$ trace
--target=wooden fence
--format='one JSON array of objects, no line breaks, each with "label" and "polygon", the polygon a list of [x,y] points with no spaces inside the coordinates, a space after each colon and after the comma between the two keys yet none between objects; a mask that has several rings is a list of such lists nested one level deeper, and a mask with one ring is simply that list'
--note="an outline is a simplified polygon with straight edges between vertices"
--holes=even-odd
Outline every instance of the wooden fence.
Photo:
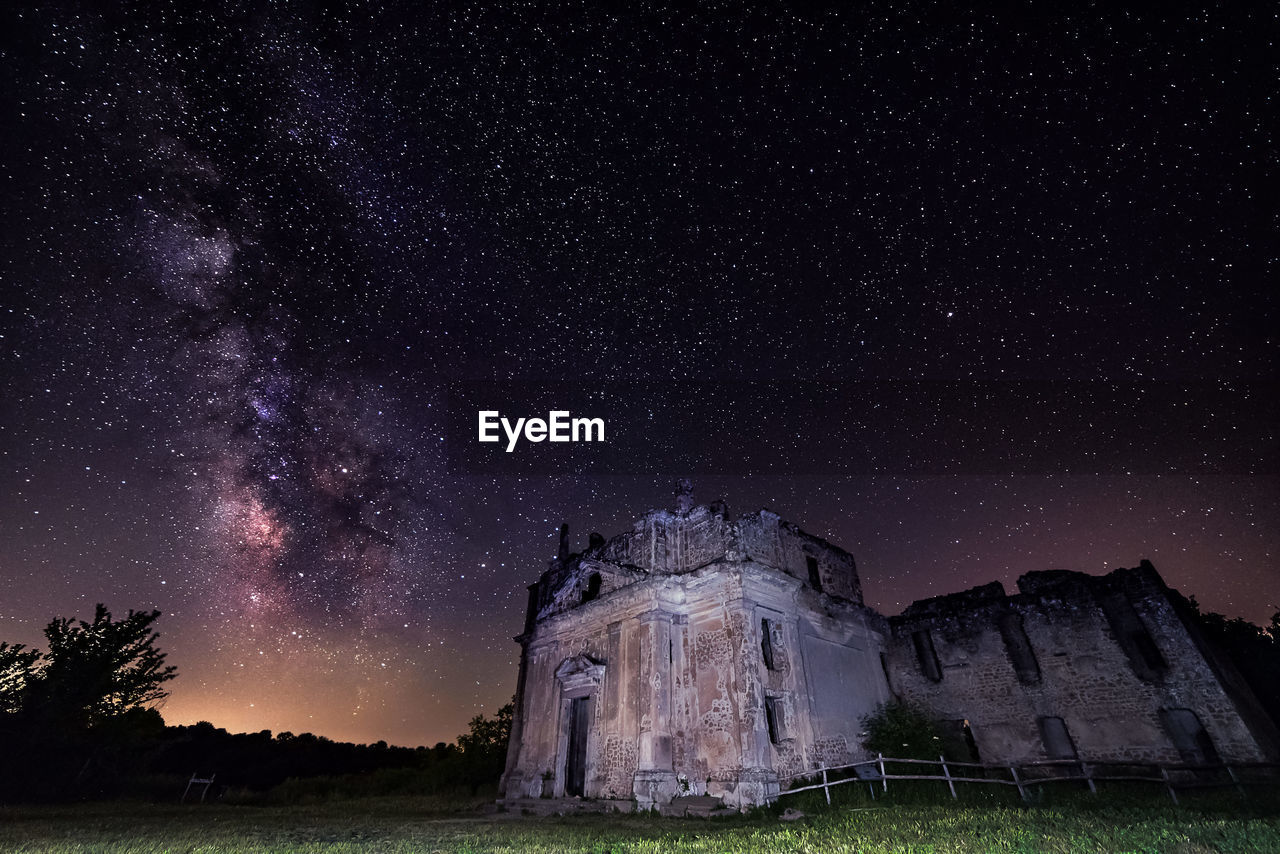
[{"label": "wooden fence", "polygon": [[[1177,791],[1183,789],[1235,787],[1242,796],[1249,785],[1280,786],[1280,763],[1163,764],[1128,761],[1092,761],[1068,759],[1009,764],[996,764],[950,761],[939,755],[938,760],[891,758],[879,754],[877,758],[840,766],[822,767],[780,779],[780,784],[821,776],[821,782],[785,789],[780,796],[823,788],[829,805],[831,787],[849,783],[866,783],[873,799],[877,783],[887,793],[889,781],[910,780],[947,782],[952,798],[957,798],[956,783],[989,784],[1015,786],[1024,801],[1029,800],[1031,787],[1049,783],[1082,782],[1096,795],[1098,782],[1139,782],[1159,784],[1165,788],[1175,804],[1179,803]],[[908,774],[897,773],[889,765],[918,765],[935,773]],[[830,773],[853,774],[832,781]]]}]

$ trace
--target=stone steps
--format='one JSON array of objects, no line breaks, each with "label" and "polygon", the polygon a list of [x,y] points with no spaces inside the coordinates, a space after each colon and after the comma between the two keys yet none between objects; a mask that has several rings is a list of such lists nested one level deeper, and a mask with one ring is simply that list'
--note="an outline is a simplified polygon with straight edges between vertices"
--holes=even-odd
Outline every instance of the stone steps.
[{"label": "stone steps", "polygon": [[[585,814],[602,814],[614,812],[633,812],[635,802],[622,800],[567,798],[509,798],[498,803],[509,813],[519,815],[531,814],[541,816]],[[732,815],[733,811],[725,806],[720,798],[709,796],[687,796],[673,799],[670,803],[658,806],[659,815],[670,817],[706,817]]]},{"label": "stone steps", "polygon": [[675,798],[670,803],[659,807],[659,813],[664,816],[705,817],[731,815],[732,811],[725,806],[719,797],[705,796],[688,796]]},{"label": "stone steps", "polygon": [[632,812],[634,805],[632,801],[601,799],[570,798],[508,798],[500,802],[507,811],[518,814],[532,814],[540,816],[584,814],[600,814],[614,812]]}]

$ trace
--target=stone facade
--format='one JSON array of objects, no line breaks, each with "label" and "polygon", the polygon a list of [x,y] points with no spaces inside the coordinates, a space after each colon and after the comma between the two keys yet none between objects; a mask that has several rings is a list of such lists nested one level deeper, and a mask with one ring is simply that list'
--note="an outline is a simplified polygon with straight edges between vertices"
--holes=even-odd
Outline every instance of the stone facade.
[{"label": "stone facade", "polygon": [[676,511],[650,511],[629,531],[607,540],[593,533],[585,552],[570,554],[564,528],[559,555],[530,589],[512,735],[501,791],[506,799],[578,796],[648,809],[683,794],[720,796],[727,806],[743,808],[773,800],[781,777],[862,758],[860,720],[895,695],[917,701],[948,723],[984,761],[1027,761],[1076,750],[1081,757],[1176,760],[1199,748],[1233,760],[1261,759],[1269,749],[1267,722],[1228,665],[1211,656],[1180,618],[1167,589],[1149,564],[1098,578],[1068,572],[1032,573],[1019,580],[1020,594],[1009,598],[998,584],[920,602],[889,620],[865,606],[853,557],[765,511],[732,519],[723,504],[695,507],[685,493]]},{"label": "stone facade", "polygon": [[1206,645],[1152,565],[1144,560],[1138,568],[1117,570],[1101,578],[1070,571],[1031,572],[1018,579],[1019,594],[1007,597],[1000,583],[918,602],[889,620],[892,638],[886,653],[892,693],[927,708],[938,720],[951,722],[958,738],[966,728],[973,752],[984,761],[1033,761],[1077,757],[1094,760],[1163,762],[1262,761],[1275,753],[1276,731],[1232,665]]}]

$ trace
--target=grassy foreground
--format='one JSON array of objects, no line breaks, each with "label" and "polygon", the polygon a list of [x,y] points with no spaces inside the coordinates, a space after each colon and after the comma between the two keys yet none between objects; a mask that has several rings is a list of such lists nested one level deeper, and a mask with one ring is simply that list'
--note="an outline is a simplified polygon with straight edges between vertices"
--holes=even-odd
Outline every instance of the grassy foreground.
[{"label": "grassy foreground", "polygon": [[222,805],[188,806],[107,803],[75,806],[0,808],[0,851],[33,852],[356,852],[650,852],[666,854],[685,852],[984,852],[1158,852],[1162,854],[1200,854],[1204,852],[1280,852],[1280,817],[1152,806],[1120,808],[1066,806],[1026,808],[897,805],[877,808],[842,808],[788,823],[769,813],[713,820],[594,815],[553,818],[443,811],[441,803],[422,798],[381,798],[325,804],[263,807]]}]

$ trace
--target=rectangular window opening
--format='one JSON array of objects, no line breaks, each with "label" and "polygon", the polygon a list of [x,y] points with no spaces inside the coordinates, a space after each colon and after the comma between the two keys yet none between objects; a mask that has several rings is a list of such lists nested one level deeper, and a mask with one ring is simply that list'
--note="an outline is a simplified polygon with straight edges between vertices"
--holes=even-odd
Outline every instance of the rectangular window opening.
[{"label": "rectangular window opening", "polygon": [[584,603],[595,600],[600,594],[602,583],[602,579],[600,573],[591,573],[586,586],[581,593],[581,602]]},{"label": "rectangular window opening", "polygon": [[1025,684],[1035,684],[1040,682],[1041,674],[1035,654],[1025,630],[1021,616],[1015,613],[1001,615],[998,621],[998,626],[1009,657],[1019,681]]},{"label": "rectangular window opening", "polygon": [[817,559],[812,556],[807,556],[806,560],[808,576],[809,581],[812,587],[819,592],[822,592],[823,588]]},{"label": "rectangular window opening", "polygon": [[1152,681],[1159,679],[1168,668],[1168,664],[1147,627],[1139,616],[1128,597],[1121,593],[1112,593],[1101,599],[1101,605],[1114,637],[1126,655],[1134,672],[1143,680]]},{"label": "rectangular window opening", "polygon": [[1160,710],[1160,717],[1183,761],[1189,764],[1218,764],[1221,760],[1213,742],[1196,713],[1190,709],[1180,708]]},{"label": "rectangular window opening", "polygon": [[940,682],[942,678],[942,673],[939,660],[935,649],[930,630],[924,629],[912,633],[913,643],[922,673],[925,677],[934,682]]},{"label": "rectangular window opening", "polygon": [[1078,758],[1076,748],[1064,721],[1061,717],[1051,716],[1037,718],[1042,741],[1049,759],[1073,759]]},{"label": "rectangular window opening", "polygon": [[765,696],[765,709],[766,721],[770,742],[776,745],[779,744],[787,738],[785,711],[782,698],[774,696]]},{"label": "rectangular window opening", "polygon": [[765,618],[761,620],[761,643],[762,655],[766,668],[771,671],[776,670],[777,667],[773,642],[773,630],[774,626],[773,621]]},{"label": "rectangular window opening", "polygon": [[1138,653],[1147,667],[1154,671],[1160,671],[1165,669],[1167,665],[1163,656],[1156,645],[1154,640],[1145,628],[1130,633],[1130,642],[1137,649]]}]

